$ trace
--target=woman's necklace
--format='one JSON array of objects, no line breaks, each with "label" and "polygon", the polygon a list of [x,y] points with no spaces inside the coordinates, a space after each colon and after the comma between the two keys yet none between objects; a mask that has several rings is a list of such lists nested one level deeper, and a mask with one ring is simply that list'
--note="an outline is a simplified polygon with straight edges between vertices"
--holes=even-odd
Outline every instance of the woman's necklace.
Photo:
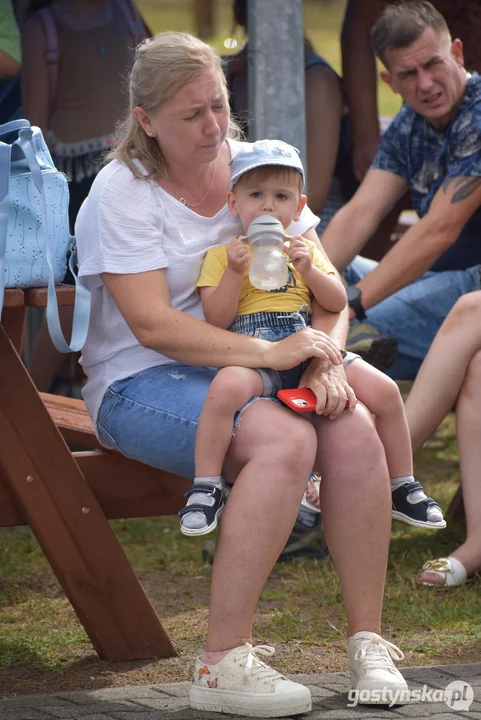
[{"label": "woman's necklace", "polygon": [[195,208],[201,205],[207,198],[212,188],[214,178],[216,169],[216,162],[217,158],[216,158],[210,183],[207,192],[200,202],[193,204],[188,203],[186,199],[182,197],[172,181],[169,175],[167,173],[167,179],[170,184],[177,195],[181,204],[189,208]]}]

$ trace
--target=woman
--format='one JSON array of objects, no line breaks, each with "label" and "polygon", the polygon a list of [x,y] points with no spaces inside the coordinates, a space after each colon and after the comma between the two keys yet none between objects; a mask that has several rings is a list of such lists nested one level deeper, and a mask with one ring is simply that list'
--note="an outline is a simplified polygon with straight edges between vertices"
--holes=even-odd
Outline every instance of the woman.
[{"label": "woman", "polygon": [[479,410],[479,399],[481,384],[481,329],[479,323],[481,308],[481,291],[466,294],[457,301],[439,330],[421,367],[406,403],[406,413],[411,434],[413,451],[419,450],[451,409],[456,405],[456,421],[462,486],[466,519],[466,541],[446,558],[435,559],[424,564],[419,580],[422,584],[438,587],[463,585],[470,576],[481,569],[481,483],[479,477],[479,470],[481,463],[481,447],[479,441],[481,430],[481,416]]},{"label": "woman", "polygon": [[[122,77],[131,69],[133,61],[133,48],[147,33],[130,0],[125,3],[106,0],[30,0],[28,18],[22,31],[23,55],[22,88],[25,117],[42,129],[57,168],[65,173],[69,179],[70,205],[69,212],[72,225],[98,171],[103,154],[110,149],[115,140],[115,127],[126,106]],[[55,73],[49,65],[56,49]],[[137,23],[133,27],[129,21],[130,17]],[[42,14],[47,9],[47,21]],[[49,18],[55,43],[50,32]]]},{"label": "woman", "polygon": [[[324,59],[315,53],[306,37],[304,52],[306,110],[307,172],[308,199],[311,210],[321,217],[316,233],[321,236],[329,221],[337,211],[353,194],[357,186],[352,167],[350,128],[341,79]],[[230,93],[231,109],[248,134],[249,125],[247,84],[248,80],[247,44],[238,54],[225,57],[225,67]],[[235,24],[247,31],[247,0],[234,0],[233,9]]]},{"label": "woman", "polygon": [[[205,250],[239,233],[238,221],[230,216],[226,203],[231,171],[229,163],[240,144],[233,137],[224,75],[217,54],[207,45],[186,33],[165,33],[138,46],[130,82],[130,109],[118,148],[111,155],[112,161],[99,173],[78,217],[76,228],[81,273],[92,292],[91,326],[82,359],[88,381],[83,393],[102,443],[140,461],[193,478],[196,423],[215,368],[234,363],[250,367],[290,368],[308,355],[314,358],[302,381],[317,393],[320,413],[338,415],[334,423],[320,416],[312,424],[275,403],[257,400],[243,410],[222,474],[233,487],[221,522],[213,571],[210,618],[205,650],[197,660],[190,696],[191,707],[268,717],[303,713],[311,707],[308,690],[283,678],[257,658],[256,653],[272,654],[272,648],[251,648],[252,622],[258,595],[292,528],[308,476],[314,464],[323,469],[322,500],[330,549],[341,579],[349,625],[350,668],[354,682],[406,687],[379,634],[390,525],[389,489],[384,454],[365,411],[361,407],[340,417],[349,391],[336,345],[345,339],[345,319],[334,315],[313,318],[330,329],[333,339],[311,327],[276,344],[242,336],[205,324],[195,287]],[[315,217],[306,209],[291,231],[314,236]]]},{"label": "woman", "polygon": [[[72,230],[79,209],[101,167],[101,159],[115,142],[115,128],[126,107],[123,79],[132,66],[135,45],[148,34],[131,0],[29,0],[27,19],[22,29],[23,62],[22,71],[22,95],[25,117],[42,129],[55,164],[69,179],[69,217]],[[55,349],[50,339],[45,321],[36,345],[31,367],[32,377],[38,389],[59,391],[62,386],[60,375],[66,374],[68,392],[83,378],[76,378],[71,362]],[[59,314],[68,336],[71,331],[73,314],[71,307],[62,307]],[[66,282],[73,281],[69,272]]]}]

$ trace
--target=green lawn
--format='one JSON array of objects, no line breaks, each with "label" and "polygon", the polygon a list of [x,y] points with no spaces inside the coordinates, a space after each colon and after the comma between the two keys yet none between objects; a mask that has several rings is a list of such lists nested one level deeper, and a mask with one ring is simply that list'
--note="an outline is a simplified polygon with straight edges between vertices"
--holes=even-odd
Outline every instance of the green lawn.
[{"label": "green lawn", "polygon": [[[313,44],[317,52],[325,58],[339,73],[341,70],[340,47],[340,30],[342,22],[344,3],[340,0],[325,2],[321,0],[304,0],[304,22],[305,32]],[[189,0],[138,0],[138,5],[142,10],[153,32],[160,32],[168,30],[186,31],[195,33],[195,25],[192,4]],[[233,34],[232,4],[230,0],[217,0],[215,7],[216,29],[215,35],[208,41],[223,54],[234,52],[242,46],[243,38],[240,30]],[[379,107],[381,115],[390,117],[396,113],[400,106],[400,101],[383,82],[379,79]],[[233,37],[238,43],[237,49],[229,49],[224,44],[227,39]]]}]

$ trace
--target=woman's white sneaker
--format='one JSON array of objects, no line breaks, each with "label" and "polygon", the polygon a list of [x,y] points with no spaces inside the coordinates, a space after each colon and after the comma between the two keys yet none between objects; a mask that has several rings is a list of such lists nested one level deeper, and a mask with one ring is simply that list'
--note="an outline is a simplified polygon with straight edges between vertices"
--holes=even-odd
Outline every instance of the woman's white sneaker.
[{"label": "woman's white sneaker", "polygon": [[274,648],[264,645],[254,646],[246,642],[244,645],[233,649],[217,664],[207,665],[197,657],[194,672],[194,679],[189,692],[190,707],[194,709],[256,717],[282,717],[309,712],[312,708],[310,691],[305,686],[289,680],[259,659],[258,655],[270,656],[275,652]]},{"label": "woman's white sneaker", "polygon": [[408,686],[402,675],[393,663],[393,659],[402,660],[404,656],[400,649],[377,634],[372,632],[363,631],[355,634],[348,639],[348,667],[353,689],[359,691],[358,704],[402,704],[408,701],[409,691]]}]

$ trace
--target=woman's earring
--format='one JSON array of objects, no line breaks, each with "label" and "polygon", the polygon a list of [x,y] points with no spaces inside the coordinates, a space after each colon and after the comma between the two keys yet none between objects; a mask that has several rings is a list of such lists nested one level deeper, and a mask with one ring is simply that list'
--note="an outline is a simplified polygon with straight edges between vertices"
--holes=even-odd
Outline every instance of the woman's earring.
[{"label": "woman's earring", "polygon": [[155,133],[148,131],[146,133],[148,137],[155,137]]}]

